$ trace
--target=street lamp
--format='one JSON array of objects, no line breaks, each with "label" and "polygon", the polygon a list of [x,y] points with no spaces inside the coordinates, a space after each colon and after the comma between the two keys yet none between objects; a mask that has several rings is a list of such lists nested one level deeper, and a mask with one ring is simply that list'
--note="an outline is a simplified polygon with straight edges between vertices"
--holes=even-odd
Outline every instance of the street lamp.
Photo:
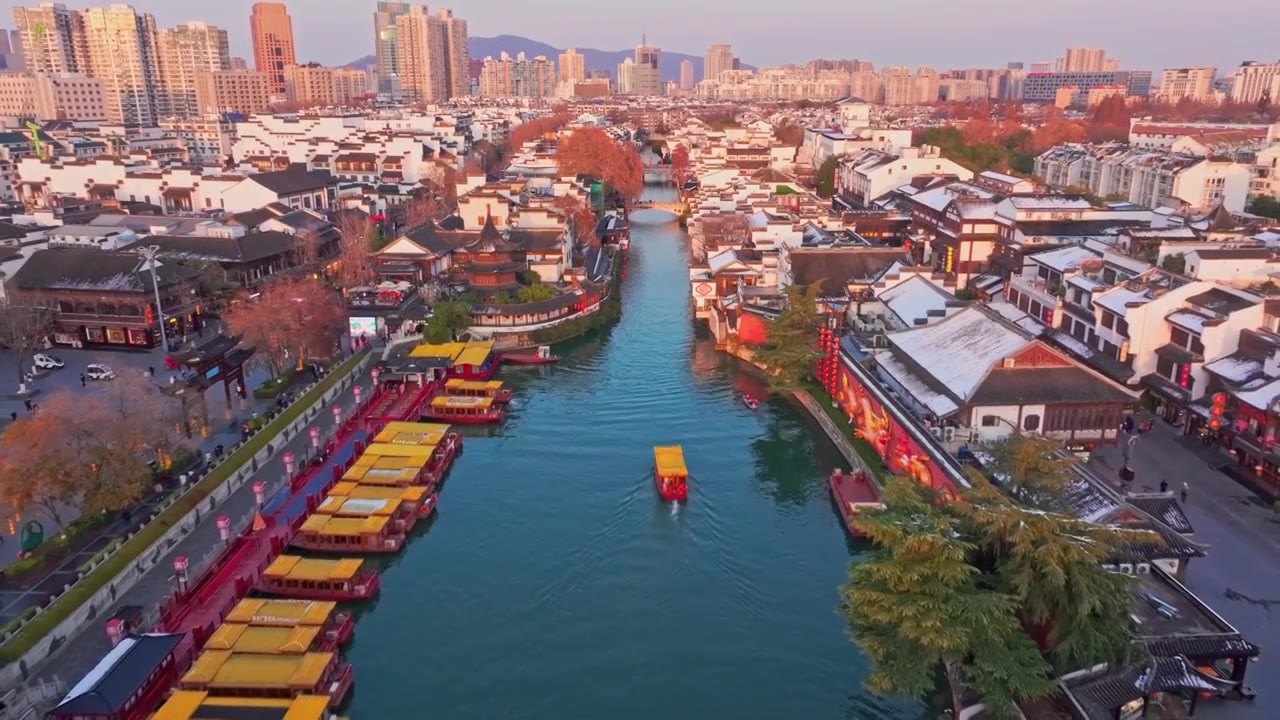
[{"label": "street lamp", "polygon": [[152,245],[138,249],[150,265],[151,276],[156,305],[156,313],[160,334],[161,344],[164,351],[168,353],[168,347],[164,316],[161,307],[161,300],[158,288],[157,269],[157,255],[160,249],[159,245]]}]

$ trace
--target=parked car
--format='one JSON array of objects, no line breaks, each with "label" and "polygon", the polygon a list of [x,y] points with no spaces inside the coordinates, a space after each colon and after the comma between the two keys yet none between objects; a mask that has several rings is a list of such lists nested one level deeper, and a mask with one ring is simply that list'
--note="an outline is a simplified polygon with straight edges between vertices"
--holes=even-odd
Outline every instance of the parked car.
[{"label": "parked car", "polygon": [[59,369],[64,367],[64,363],[61,359],[54,355],[46,353],[38,353],[33,356],[32,361],[35,368],[42,369]]},{"label": "parked car", "polygon": [[89,364],[86,369],[85,376],[91,380],[111,380],[116,378],[116,375],[109,365],[103,364]]}]

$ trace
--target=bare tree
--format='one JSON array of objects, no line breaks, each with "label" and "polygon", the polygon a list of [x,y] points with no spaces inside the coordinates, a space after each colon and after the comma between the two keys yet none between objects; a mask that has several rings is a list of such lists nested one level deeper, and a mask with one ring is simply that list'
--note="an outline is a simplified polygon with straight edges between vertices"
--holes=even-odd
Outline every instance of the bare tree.
[{"label": "bare tree", "polygon": [[23,295],[16,297],[5,295],[0,301],[0,344],[13,350],[21,393],[27,393],[26,374],[27,364],[34,353],[44,347],[52,330],[56,311],[52,301],[39,295]]},{"label": "bare tree", "polygon": [[348,288],[357,286],[366,281],[371,273],[369,258],[370,246],[368,214],[357,210],[343,210],[338,215],[338,228],[341,238],[341,261],[339,267],[339,279],[342,286]]}]

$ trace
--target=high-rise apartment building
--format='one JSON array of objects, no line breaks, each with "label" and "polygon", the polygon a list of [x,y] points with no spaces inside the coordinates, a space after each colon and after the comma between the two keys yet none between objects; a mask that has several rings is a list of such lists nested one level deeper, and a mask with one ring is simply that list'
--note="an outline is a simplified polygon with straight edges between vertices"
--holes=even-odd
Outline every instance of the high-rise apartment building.
[{"label": "high-rise apartment building", "polygon": [[1265,96],[1273,103],[1280,101],[1280,61],[1273,63],[1263,63],[1248,61],[1238,67],[1234,75],[1231,93],[1231,99],[1236,102],[1245,103],[1256,103]]},{"label": "high-rise apartment building", "polygon": [[363,70],[348,68],[333,69],[333,99],[334,103],[341,106],[350,104],[355,100],[362,98],[374,90],[370,81],[370,74]]},{"label": "high-rise apartment building", "polygon": [[531,59],[521,52],[514,59],[503,51],[497,59],[486,57],[481,68],[479,86],[481,96],[492,97],[549,97],[556,93],[556,64],[544,56],[537,56]]},{"label": "high-rise apartment building", "polygon": [[1210,67],[1190,67],[1167,69],[1162,72],[1158,86],[1153,91],[1154,99],[1159,102],[1176,103],[1184,98],[1197,101],[1204,101],[1212,97],[1216,68]]},{"label": "high-rise apartment building", "polygon": [[81,74],[71,73],[58,74],[13,72],[0,74],[0,116],[31,117],[42,120],[55,119],[77,121],[106,121],[106,105],[101,81]]},{"label": "high-rise apartment building", "polygon": [[248,64],[245,58],[237,56],[232,56],[230,59],[230,65],[229,69],[236,70],[245,70],[249,69]]},{"label": "high-rise apartment building", "polygon": [[703,79],[718,80],[721,72],[734,69],[734,58],[730,44],[712,44],[704,56]]},{"label": "high-rise apartment building", "polygon": [[227,31],[201,22],[190,22],[183,25],[159,31],[159,55],[163,93],[157,100],[159,115],[185,117],[198,114],[197,89],[199,76],[205,73],[231,69]]},{"label": "high-rise apartment building", "polygon": [[14,18],[27,70],[37,73],[58,73],[83,72],[87,65],[87,47],[83,24],[83,15],[78,11],[69,10],[61,3],[46,3],[34,8],[14,7]]},{"label": "high-rise apartment building", "polygon": [[643,43],[636,47],[634,54],[634,66],[632,70],[632,85],[630,92],[634,94],[646,96],[659,96],[663,94],[664,86],[662,82],[660,66],[661,49]]},{"label": "high-rise apartment building", "polygon": [[409,12],[411,4],[406,2],[389,2],[381,1],[377,3],[374,15],[376,69],[380,92],[391,92],[392,78],[399,73],[399,45],[396,24],[396,18]]},{"label": "high-rise apartment building", "polygon": [[396,22],[399,59],[399,80],[404,98],[411,102],[426,103],[442,101],[448,98],[449,93],[445,31],[439,18],[431,15],[425,6],[411,6],[409,12],[398,16]]},{"label": "high-rise apartment building", "polygon": [[574,48],[570,48],[558,56],[558,70],[561,80],[573,82],[581,81],[586,79],[585,57]]},{"label": "high-rise apartment building", "polygon": [[631,57],[626,57],[623,62],[617,66],[617,76],[616,89],[618,94],[628,94],[632,93],[635,82],[635,71],[636,65],[634,61]]},{"label": "high-rise apartment building", "polygon": [[451,9],[439,9],[436,14],[438,29],[442,40],[444,61],[446,98],[466,96],[470,94],[470,64],[468,30],[466,20],[454,16]]},{"label": "high-rise apartment building", "polygon": [[679,87],[683,90],[690,90],[694,88],[695,84],[695,67],[693,61],[685,58],[681,63],[680,68],[680,80]]},{"label": "high-rise apartment building", "polygon": [[333,69],[313,62],[303,65],[292,65],[285,68],[285,94],[288,102],[299,107],[330,106],[335,105],[335,82]]},{"label": "high-rise apartment building", "polygon": [[150,13],[140,15],[129,5],[113,5],[106,8],[90,8],[82,13],[88,63],[85,73],[100,80],[103,85],[108,120],[112,122],[153,126],[158,118],[157,110],[164,107],[158,52],[158,41],[154,18]]},{"label": "high-rise apartment building", "polygon": [[256,70],[267,74],[271,95],[280,96],[285,95],[285,68],[296,63],[296,54],[291,19],[284,4],[276,2],[259,2],[252,6],[250,25]]},{"label": "high-rise apartment building", "polygon": [[1118,68],[1118,62],[1107,57],[1105,51],[1099,48],[1067,48],[1063,56],[1056,61],[1056,72],[1106,72],[1113,71]]},{"label": "high-rise apartment building", "polygon": [[197,92],[199,111],[204,114],[238,113],[249,114],[269,110],[271,102],[270,78],[267,73],[251,70],[225,70],[205,74],[199,77]]},{"label": "high-rise apartment building", "polygon": [[9,71],[22,71],[26,69],[23,55],[22,36],[18,30],[0,30],[0,70]]}]

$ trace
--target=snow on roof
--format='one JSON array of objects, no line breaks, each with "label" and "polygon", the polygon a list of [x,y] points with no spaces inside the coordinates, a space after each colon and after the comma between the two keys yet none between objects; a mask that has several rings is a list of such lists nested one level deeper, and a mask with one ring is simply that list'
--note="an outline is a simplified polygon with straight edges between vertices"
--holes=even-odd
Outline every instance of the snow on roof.
[{"label": "snow on roof", "polygon": [[[707,260],[712,273],[717,273],[736,263],[742,263],[735,249],[729,249],[712,256]],[[744,264],[743,265],[748,269],[749,267]]]},{"label": "snow on roof", "polygon": [[981,309],[971,306],[939,322],[919,328],[887,335],[896,352],[911,357],[915,363],[958,397],[968,398],[993,366],[1002,359],[1024,348],[1032,342],[1027,336],[986,315]]},{"label": "snow on roof", "polygon": [[989,170],[980,174],[980,177],[1003,183],[1016,184],[1025,181],[1021,178]]},{"label": "snow on roof", "polygon": [[1246,391],[1239,391],[1235,393],[1236,399],[1264,412],[1269,409],[1273,401],[1280,396],[1280,380],[1273,380],[1255,389]]},{"label": "snow on roof", "polygon": [[1087,200],[1083,198],[1064,196],[1015,196],[1010,198],[1010,201],[1015,208],[1022,210],[1046,209],[1059,210],[1086,210],[1092,208],[1092,204]]},{"label": "snow on roof", "polygon": [[1014,324],[1032,335],[1037,335],[1044,330],[1044,326],[1034,318],[1014,305],[1004,300],[993,300],[987,304],[988,309],[992,310],[1008,321]]},{"label": "snow on roof", "polygon": [[1144,304],[1151,300],[1146,291],[1137,291],[1124,287],[1117,287],[1094,298],[1093,302],[1107,310],[1122,317],[1125,315],[1128,303],[1137,303]]},{"label": "snow on roof", "polygon": [[1081,359],[1086,359],[1093,356],[1096,351],[1083,342],[1067,333],[1060,331],[1054,331],[1051,338],[1057,343]]},{"label": "snow on roof", "polygon": [[989,190],[976,185],[965,182],[956,182],[926,190],[913,195],[913,200],[922,204],[936,211],[942,211],[954,200],[964,195],[968,195],[980,200],[992,200],[996,195]]},{"label": "snow on roof", "polygon": [[880,293],[878,297],[902,322],[907,327],[915,326],[918,320],[928,320],[931,313],[945,312],[947,301],[953,299],[932,283],[918,275],[914,276]]},{"label": "snow on roof", "polygon": [[1110,287],[1109,285],[1089,278],[1083,275],[1074,275],[1066,279],[1067,283],[1090,293]]},{"label": "snow on roof", "polygon": [[1262,363],[1257,360],[1239,355],[1228,355],[1208,363],[1203,367],[1208,371],[1231,382],[1243,383],[1262,371]]},{"label": "snow on roof", "polygon": [[1166,320],[1175,325],[1182,328],[1198,334],[1202,333],[1205,327],[1205,323],[1210,320],[1210,318],[1191,311],[1183,310],[1178,310],[1166,316]]},{"label": "snow on roof", "polygon": [[881,371],[888,375],[918,402],[926,407],[932,412],[940,416],[945,416],[958,409],[958,405],[949,397],[936,391],[907,368],[889,353],[881,353],[876,355],[876,361]]},{"label": "snow on roof", "polygon": [[1077,269],[1084,260],[1100,258],[1098,254],[1082,246],[1073,245],[1054,250],[1036,254],[1029,257],[1030,260],[1062,273]]}]

